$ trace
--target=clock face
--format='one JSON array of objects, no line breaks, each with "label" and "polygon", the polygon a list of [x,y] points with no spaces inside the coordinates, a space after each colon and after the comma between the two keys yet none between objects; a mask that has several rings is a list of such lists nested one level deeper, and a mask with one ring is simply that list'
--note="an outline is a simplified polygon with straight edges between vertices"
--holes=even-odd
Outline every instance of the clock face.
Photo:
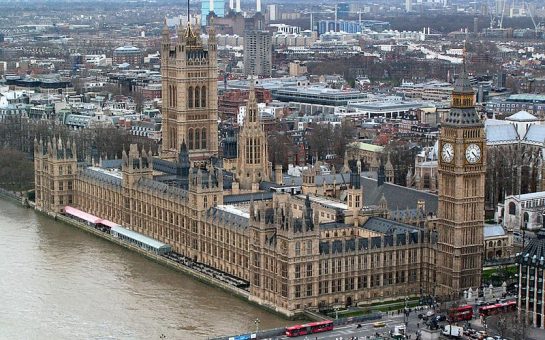
[{"label": "clock face", "polygon": [[481,159],[481,150],[479,146],[479,145],[472,143],[467,146],[465,153],[466,159],[470,164],[474,164],[480,161]]},{"label": "clock face", "polygon": [[442,158],[443,161],[449,163],[453,160],[454,156],[454,149],[451,143],[445,143],[443,146],[441,154]]}]

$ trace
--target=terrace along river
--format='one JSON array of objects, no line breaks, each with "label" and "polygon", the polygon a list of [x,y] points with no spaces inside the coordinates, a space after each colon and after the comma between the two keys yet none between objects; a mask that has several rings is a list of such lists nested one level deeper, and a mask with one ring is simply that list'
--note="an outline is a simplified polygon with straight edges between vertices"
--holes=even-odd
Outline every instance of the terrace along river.
[{"label": "terrace along river", "polygon": [[214,336],[236,334],[255,330],[255,318],[260,320],[260,329],[284,326],[289,323],[275,315],[266,312],[218,289],[206,285],[168,268],[160,265],[121,247],[7,201],[0,199],[0,339],[203,339]]}]

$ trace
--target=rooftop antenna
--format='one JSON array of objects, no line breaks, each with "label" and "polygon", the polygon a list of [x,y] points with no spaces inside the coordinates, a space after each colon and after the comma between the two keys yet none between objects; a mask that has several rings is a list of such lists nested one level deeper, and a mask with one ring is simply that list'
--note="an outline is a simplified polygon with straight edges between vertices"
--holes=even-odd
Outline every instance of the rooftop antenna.
[{"label": "rooftop antenna", "polygon": [[187,0],[187,20],[189,26],[190,23],[190,0]]}]

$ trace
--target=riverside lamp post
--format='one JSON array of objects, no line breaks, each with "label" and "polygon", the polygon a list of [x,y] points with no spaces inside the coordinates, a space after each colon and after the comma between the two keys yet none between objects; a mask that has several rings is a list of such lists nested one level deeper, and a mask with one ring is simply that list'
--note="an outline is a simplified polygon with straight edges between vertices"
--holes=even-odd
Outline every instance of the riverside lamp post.
[{"label": "riverside lamp post", "polygon": [[259,331],[259,326],[260,322],[259,318],[256,318],[256,320],[254,322],[256,326],[256,335]]},{"label": "riverside lamp post", "polygon": [[408,309],[408,296],[406,296],[405,299],[404,315],[404,319],[405,327],[407,327],[408,323],[409,310]]}]

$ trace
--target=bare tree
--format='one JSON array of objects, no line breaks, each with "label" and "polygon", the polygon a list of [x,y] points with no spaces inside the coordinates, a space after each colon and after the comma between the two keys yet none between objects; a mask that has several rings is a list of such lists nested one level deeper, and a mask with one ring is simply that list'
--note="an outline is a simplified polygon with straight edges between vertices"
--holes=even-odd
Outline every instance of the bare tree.
[{"label": "bare tree", "polygon": [[32,189],[34,186],[34,171],[33,162],[26,157],[25,153],[20,151],[8,148],[0,149],[0,187],[13,191],[23,191]]}]

